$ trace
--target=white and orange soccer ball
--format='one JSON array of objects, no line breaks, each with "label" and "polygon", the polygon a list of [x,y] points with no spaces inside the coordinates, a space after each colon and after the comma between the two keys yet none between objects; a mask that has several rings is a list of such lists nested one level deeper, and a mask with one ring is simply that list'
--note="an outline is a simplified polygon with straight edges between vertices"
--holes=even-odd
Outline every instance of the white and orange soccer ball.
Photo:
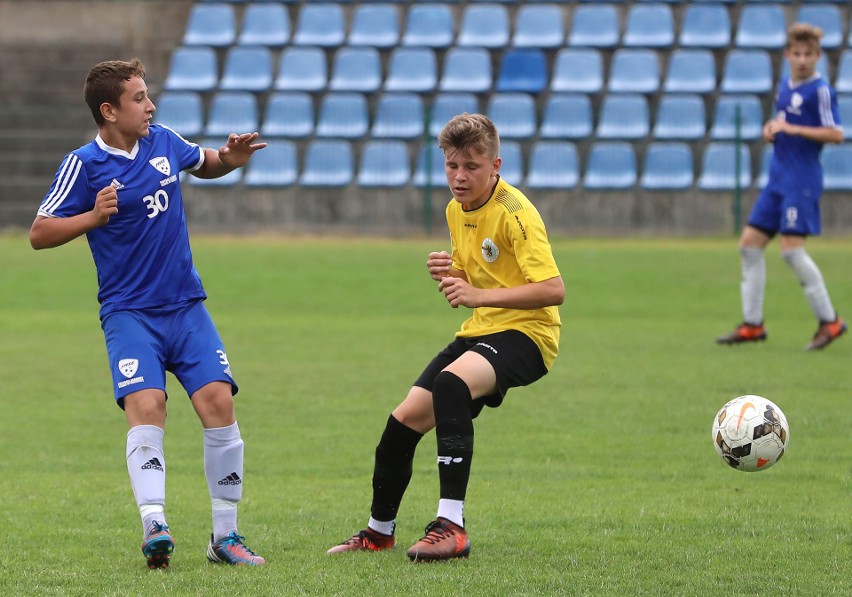
[{"label": "white and orange soccer ball", "polygon": [[744,395],[727,402],[719,411],[713,421],[712,432],[713,443],[717,452],[726,463],[735,469],[748,472],[762,471],[774,465],[784,455],[789,439],[789,426],[785,415],[775,403],[763,397],[755,395]]}]

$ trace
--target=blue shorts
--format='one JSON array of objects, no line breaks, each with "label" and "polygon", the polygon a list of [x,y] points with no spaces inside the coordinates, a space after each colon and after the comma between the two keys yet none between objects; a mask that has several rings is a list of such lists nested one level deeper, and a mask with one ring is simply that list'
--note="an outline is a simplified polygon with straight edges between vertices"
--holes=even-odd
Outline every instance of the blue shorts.
[{"label": "blue shorts", "polygon": [[792,188],[783,192],[776,187],[768,186],[761,192],[752,209],[748,224],[765,232],[771,236],[775,234],[803,236],[816,235],[821,234],[820,198],[819,194],[814,195],[813,189],[807,192],[800,188]]},{"label": "blue shorts", "polygon": [[202,301],[194,301],[173,307],[113,312],[106,316],[102,322],[113,382],[115,399],[120,407],[124,408],[124,398],[131,393],[146,389],[166,390],[166,371],[172,372],[190,396],[206,384],[219,380],[231,384],[233,395],[238,391],[222,342],[211,318]]}]

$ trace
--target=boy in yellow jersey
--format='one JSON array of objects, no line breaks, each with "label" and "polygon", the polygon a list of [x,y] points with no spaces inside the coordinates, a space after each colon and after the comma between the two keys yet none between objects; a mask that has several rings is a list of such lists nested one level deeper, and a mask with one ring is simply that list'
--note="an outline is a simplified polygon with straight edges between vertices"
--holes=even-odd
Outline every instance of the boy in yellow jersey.
[{"label": "boy in yellow jersey", "polygon": [[483,115],[465,113],[450,120],[437,138],[445,156],[445,172],[453,197],[445,210],[452,242],[452,254],[442,251],[429,253],[426,266],[451,306],[474,309],[452,342],[431,361],[402,402],[391,414],[375,453],[371,515],[367,527],[327,553],[368,550],[379,551],[395,546],[395,518],[412,474],[412,463],[417,442],[431,429],[436,429],[440,494],[436,519],[426,527],[425,535],[406,552],[411,561],[431,561],[467,557],[470,549],[463,512],[473,453],[473,420],[485,406],[499,407],[509,388],[528,385],[545,375],[557,356],[561,322],[557,306],[564,301],[564,286],[539,213],[521,192],[500,179],[499,135],[492,121]]}]

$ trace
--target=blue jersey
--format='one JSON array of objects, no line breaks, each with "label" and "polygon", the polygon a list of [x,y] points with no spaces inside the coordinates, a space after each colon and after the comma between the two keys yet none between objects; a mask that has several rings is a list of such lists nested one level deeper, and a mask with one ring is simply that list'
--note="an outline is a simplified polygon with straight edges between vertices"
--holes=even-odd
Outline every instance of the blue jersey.
[{"label": "blue jersey", "polygon": [[179,179],[180,171],[197,169],[203,164],[204,152],[198,145],[189,142],[167,127],[151,124],[147,136],[140,139],[130,153],[107,146],[100,137],[67,155],[59,168],[49,192],[41,203],[38,214],[47,217],[70,217],[93,210],[97,192],[110,185],[116,186],[119,212],[111,217],[107,225],[89,230],[87,237],[97,270],[101,319],[116,311],[164,306],[206,298],[200,278],[193,264]]},{"label": "blue jersey", "polygon": [[[769,176],[769,187],[801,189],[808,194],[812,193],[818,197],[822,193],[823,175],[820,159],[822,144],[799,136],[778,133],[775,138],[773,155]],[[835,92],[824,79],[817,75],[812,78],[793,86],[788,76],[780,83],[776,97],[776,105],[777,117],[783,119],[792,124],[813,127],[841,127]]]}]

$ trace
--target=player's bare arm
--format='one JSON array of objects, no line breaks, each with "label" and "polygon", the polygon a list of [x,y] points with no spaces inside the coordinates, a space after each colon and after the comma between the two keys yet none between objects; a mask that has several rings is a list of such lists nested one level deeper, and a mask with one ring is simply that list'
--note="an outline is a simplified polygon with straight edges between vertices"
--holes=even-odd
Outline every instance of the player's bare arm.
[{"label": "player's bare arm", "polygon": [[843,133],[842,129],[831,127],[815,127],[791,124],[782,119],[774,119],[767,122],[764,127],[763,132],[764,139],[768,142],[773,142],[776,134],[780,132],[790,135],[802,137],[818,143],[827,144],[837,144],[843,141]]},{"label": "player's bare arm", "polygon": [[118,197],[117,190],[111,185],[98,192],[93,209],[75,216],[66,218],[50,218],[38,215],[32,225],[29,237],[33,249],[51,248],[63,245],[93,229],[107,224],[111,216],[118,212]]},{"label": "player's bare arm", "polygon": [[464,278],[446,277],[439,282],[438,288],[445,296],[450,305],[454,308],[461,306],[472,308],[481,307],[494,307],[525,310],[536,309],[563,304],[564,298],[564,285],[561,275],[541,282],[534,282],[511,288],[482,289],[471,286]]},{"label": "player's bare arm", "polygon": [[220,177],[248,163],[255,151],[265,148],[268,143],[254,143],[259,136],[258,132],[239,134],[231,133],[225,145],[217,150],[205,148],[205,159],[201,168],[193,173],[196,177],[207,179]]}]

